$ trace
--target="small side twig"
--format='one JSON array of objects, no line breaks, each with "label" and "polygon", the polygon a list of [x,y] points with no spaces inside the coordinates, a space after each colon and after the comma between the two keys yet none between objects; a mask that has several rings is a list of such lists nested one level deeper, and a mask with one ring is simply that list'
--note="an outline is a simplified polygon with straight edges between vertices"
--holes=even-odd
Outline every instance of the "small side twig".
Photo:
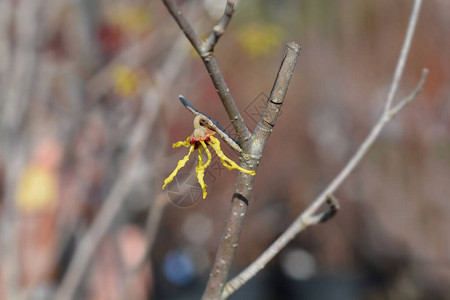
[{"label": "small side twig", "polygon": [[326,210],[326,211],[310,217],[306,220],[307,226],[315,225],[326,222],[335,216],[338,211],[340,207],[338,200],[333,195],[329,195],[326,202],[328,206],[328,210]]},{"label": "small side twig", "polygon": [[389,114],[390,118],[394,117],[408,104],[420,93],[422,92],[424,84],[429,72],[427,69],[423,69],[422,72],[421,78],[419,83],[416,87],[414,91],[390,109]]},{"label": "small side twig", "polygon": [[189,102],[181,95],[179,95],[179,99],[185,107],[188,110],[196,116],[201,116],[201,121],[205,123],[207,127],[219,134],[219,135],[231,148],[240,153],[242,152],[242,149],[237,141],[229,135],[227,131],[216,121],[211,118],[198,110]]},{"label": "small side twig", "polygon": [[226,29],[233,15],[238,0],[228,0],[226,6],[224,13],[219,23],[215,26],[214,26],[212,31],[210,35],[203,45],[202,49],[204,53],[212,52],[220,37],[222,36]]},{"label": "small side twig", "polygon": [[393,101],[401,79],[411,45],[419,15],[420,10],[421,8],[422,0],[415,0],[414,3],[410,18],[405,37],[401,51],[394,74],[392,82],[387,98],[385,105],[385,112],[391,109]]}]

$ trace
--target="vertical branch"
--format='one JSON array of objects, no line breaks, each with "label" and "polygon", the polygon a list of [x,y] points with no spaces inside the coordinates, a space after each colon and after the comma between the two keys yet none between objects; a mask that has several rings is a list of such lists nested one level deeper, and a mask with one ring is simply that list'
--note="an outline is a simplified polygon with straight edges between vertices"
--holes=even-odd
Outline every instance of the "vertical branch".
[{"label": "vertical branch", "polygon": [[[0,124],[0,149],[5,168],[5,182],[4,203],[0,217],[0,244],[1,250],[0,255],[2,276],[5,282],[5,299],[18,299],[20,292],[20,272],[17,233],[18,213],[15,207],[15,197],[17,182],[23,167],[27,151],[24,141],[24,125],[26,121],[25,115],[28,109],[31,98],[37,67],[37,49],[41,24],[40,15],[43,5],[43,0],[25,0],[18,3],[15,17],[14,32],[15,47],[13,60],[7,73],[1,76],[9,75],[4,86],[6,96],[0,100],[1,111]],[[8,39],[8,32],[1,32],[2,39]],[[7,31],[9,23],[6,23],[2,29]],[[3,3],[2,8],[8,9],[7,3]],[[8,11],[3,12],[7,17]],[[2,57],[2,61],[9,57]],[[8,67],[7,64],[1,67]],[[8,18],[3,21],[8,22]]]},{"label": "vertical branch", "polygon": [[[235,189],[232,199],[231,209],[228,218],[206,289],[202,299],[220,299],[225,284],[227,279],[236,250],[238,245],[254,183],[255,177],[244,173],[240,172],[237,177]],[[287,46],[268,101],[260,121],[252,137],[252,142],[245,144],[243,149],[244,153],[241,156],[241,167],[251,170],[256,170],[262,155],[263,151],[274,126],[280,109],[285,97],[300,51],[300,46],[293,42],[289,42]]]},{"label": "vertical branch", "polygon": [[[12,15],[12,5],[11,1],[0,1],[0,57],[3,57],[0,61],[0,76],[1,82],[5,82],[8,77],[8,75],[10,68],[10,63],[12,55],[11,50],[11,44],[9,36],[9,32],[11,24]],[[0,90],[4,91],[5,85],[1,85]],[[0,100],[0,108],[2,105],[4,100]]]},{"label": "vertical branch", "polygon": [[[301,50],[300,46],[293,42],[289,42],[286,47],[286,52],[277,75],[275,82],[264,110],[253,134],[254,138],[265,146],[272,130],[275,125],[278,116],[286,94],[296,61]],[[260,150],[262,155],[263,148]]]}]

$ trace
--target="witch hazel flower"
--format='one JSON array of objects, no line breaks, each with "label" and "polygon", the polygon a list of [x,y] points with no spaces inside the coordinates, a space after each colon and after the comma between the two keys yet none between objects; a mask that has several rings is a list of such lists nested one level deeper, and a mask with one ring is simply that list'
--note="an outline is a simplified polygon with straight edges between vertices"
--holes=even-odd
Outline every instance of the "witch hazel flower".
[{"label": "witch hazel flower", "polygon": [[[178,161],[178,163],[175,169],[164,181],[162,188],[163,190],[174,179],[180,169],[183,168],[188,161],[193,151],[197,149],[198,161],[195,170],[199,184],[200,184],[203,194],[203,199],[205,199],[207,194],[206,189],[206,185],[204,181],[204,176],[206,168],[211,164],[212,159],[211,152],[208,148],[209,145],[215,152],[224,166],[229,170],[236,169],[244,173],[251,175],[255,175],[255,171],[245,169],[241,167],[223,153],[221,149],[220,140],[213,136],[217,133],[235,148],[240,148],[237,144],[226,132],[220,125],[205,115],[199,112],[186,100],[180,95],[180,101],[192,112],[197,115],[194,119],[194,132],[184,141],[180,141],[173,144],[173,148],[181,147],[181,146],[189,148],[188,154]],[[204,163],[203,152],[205,152],[208,160]]]}]

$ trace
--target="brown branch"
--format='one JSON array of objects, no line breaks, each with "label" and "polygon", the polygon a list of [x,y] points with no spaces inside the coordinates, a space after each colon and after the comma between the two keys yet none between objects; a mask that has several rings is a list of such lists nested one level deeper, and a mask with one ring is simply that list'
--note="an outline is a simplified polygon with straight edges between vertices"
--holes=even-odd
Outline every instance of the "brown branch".
[{"label": "brown branch", "polygon": [[422,2],[422,0],[415,0],[408,26],[406,35],[398,61],[393,79],[391,83],[391,88],[387,96],[385,103],[385,108],[380,118],[359,148],[342,170],[325,189],[310,205],[304,212],[299,215],[296,219],[276,241],[267,249],[249,266],[225,286],[222,299],[227,298],[265,267],[267,263],[283,249],[293,238],[307,227],[316,224],[322,220],[325,215],[314,215],[323,203],[338,189],[360,162],[376,140],[384,127],[409,103],[421,92],[429,70],[423,69],[421,79],[412,93],[393,107],[392,106],[394,96],[397,90],[409,51],[414,31],[418,18]]},{"label": "brown branch", "polygon": [[[184,16],[181,9],[174,0],[163,0],[163,2],[172,16],[200,56],[216,89],[216,91],[219,96],[231,122],[236,132],[238,139],[241,144],[249,140],[251,134],[244,121],[238,109],[227,85],[221,72],[211,48],[207,53],[204,49],[209,48],[205,46],[208,42],[204,43],[198,36],[194,29],[190,25]],[[209,42],[213,47],[217,41],[213,42]],[[227,19],[224,25],[228,24],[229,20],[227,16]],[[231,12],[228,17],[231,18],[232,14]],[[224,26],[222,30],[226,30]],[[227,3],[227,8],[230,6]]]},{"label": "brown branch", "polygon": [[235,7],[237,3],[237,0],[228,0],[226,6],[224,13],[220,21],[217,25],[213,27],[213,30],[208,38],[204,44],[202,49],[205,53],[212,52],[213,52],[214,48],[218,41],[225,31],[234,13]]},{"label": "brown branch", "polygon": [[[249,200],[252,192],[255,176],[248,175],[240,172],[237,177],[235,189],[232,199],[231,209],[219,247],[206,289],[202,299],[220,299],[238,244],[246,214]],[[256,170],[262,155],[264,149],[277,118],[280,108],[283,103],[301,48],[295,42],[288,42],[273,88],[262,117],[254,133],[250,142],[243,145],[243,153],[241,153],[241,166],[246,169]]]},{"label": "brown branch", "polygon": [[197,52],[201,53],[201,47],[203,42],[192,27],[189,22],[185,17],[181,9],[178,5],[174,0],[163,0],[163,2],[172,16],[175,20],[180,28]]},{"label": "brown branch", "polygon": [[[293,42],[287,44],[286,53],[280,66],[280,68],[270,95],[260,119],[253,134],[254,137],[265,145],[275,124],[285,97],[290,80],[292,76],[293,68],[301,50],[300,46]],[[262,155],[263,148],[260,150]]]}]

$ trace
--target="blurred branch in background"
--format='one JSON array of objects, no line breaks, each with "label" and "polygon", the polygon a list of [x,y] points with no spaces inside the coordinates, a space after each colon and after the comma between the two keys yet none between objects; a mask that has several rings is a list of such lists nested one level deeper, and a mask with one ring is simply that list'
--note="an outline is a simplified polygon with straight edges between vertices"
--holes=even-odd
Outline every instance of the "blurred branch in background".
[{"label": "blurred branch in background", "polygon": [[92,258],[94,252],[111,225],[115,216],[122,206],[131,187],[136,175],[136,170],[145,165],[142,160],[141,156],[152,129],[155,128],[154,123],[157,115],[160,109],[161,102],[164,96],[174,83],[180,71],[187,54],[187,49],[179,42],[174,44],[163,65],[160,72],[157,76],[155,85],[146,91],[144,101],[144,106],[140,116],[130,134],[127,151],[124,157],[123,164],[118,173],[119,174],[112,188],[89,231],[84,236],[70,264],[57,295],[57,300],[72,299],[87,267]]},{"label": "blurred branch in background", "polygon": [[[5,96],[1,97],[0,103],[1,109],[1,127],[0,131],[1,151],[6,172],[5,172],[3,205],[1,213],[1,237],[2,249],[1,253],[2,271],[5,281],[5,294],[7,299],[18,299],[20,294],[20,280],[21,276],[19,254],[18,218],[19,214],[15,207],[15,203],[17,184],[17,179],[22,171],[27,153],[27,143],[28,133],[26,129],[27,124],[25,116],[30,103],[30,98],[36,74],[38,45],[43,4],[43,0],[33,1],[24,0],[19,3],[16,12],[14,36],[16,45],[9,43],[7,38],[12,14],[11,5],[8,1],[2,1],[2,28],[2,46],[4,50],[2,54],[6,55],[2,60],[2,88],[0,89]],[[12,50],[15,56],[9,55]]]}]

